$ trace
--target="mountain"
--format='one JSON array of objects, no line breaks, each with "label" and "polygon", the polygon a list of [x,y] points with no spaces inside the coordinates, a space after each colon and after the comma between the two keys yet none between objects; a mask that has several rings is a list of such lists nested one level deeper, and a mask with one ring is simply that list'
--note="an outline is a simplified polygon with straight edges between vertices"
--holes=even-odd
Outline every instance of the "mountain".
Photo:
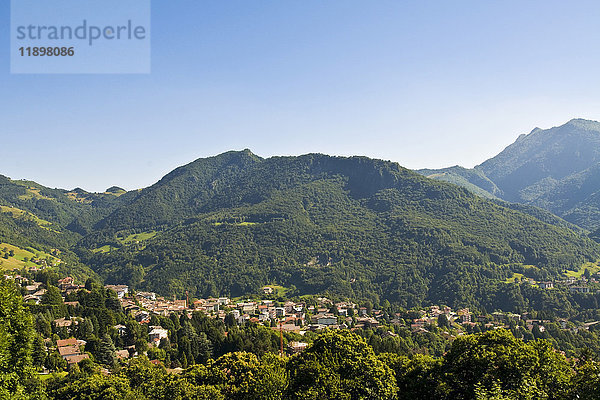
[{"label": "mountain", "polygon": [[97,222],[108,215],[120,206],[125,204],[138,193],[134,192],[125,193],[122,189],[116,192],[114,187],[105,193],[90,193],[78,188],[72,190],[52,189],[31,181],[21,180],[13,180],[0,174],[0,207],[16,209],[18,213],[29,213],[46,222],[56,231],[63,231],[68,236],[75,237],[88,234]]},{"label": "mountain", "polygon": [[467,188],[480,195],[492,195],[504,200],[543,208],[587,230],[594,230],[600,227],[600,122],[575,119],[561,126],[543,130],[536,127],[531,133],[519,136],[517,140],[497,155],[471,170],[458,167],[452,167],[435,171],[424,170],[418,171],[431,178],[451,181]]},{"label": "mountain", "polygon": [[497,198],[501,195],[501,191],[494,182],[487,178],[483,172],[476,169],[469,169],[458,166],[454,166],[443,169],[424,169],[417,171],[429,178],[444,181],[465,187],[475,194],[492,199]]},{"label": "mountain", "polygon": [[561,275],[567,269],[578,270],[584,262],[595,261],[600,254],[600,245],[577,232],[577,227],[534,206],[507,203],[495,196],[505,192],[481,171],[454,167],[451,173],[489,193],[488,200],[454,184],[432,180],[391,162],[360,157],[334,157],[321,154],[262,158],[245,149],[199,159],[172,171],[151,187],[129,192],[115,186],[102,193],[89,193],[79,188],[71,190],[51,189],[35,183],[0,177],[0,243],[49,252],[56,248],[79,274],[96,274],[109,283],[125,283],[137,290],[150,290],[166,295],[182,295],[187,291],[194,297],[222,295],[239,296],[255,293],[265,284],[285,285],[289,294],[326,294],[373,300],[374,305],[385,299],[408,308],[428,302],[495,309],[508,302],[503,283],[520,273],[539,280]]},{"label": "mountain", "polygon": [[539,279],[560,275],[565,269],[578,269],[583,261],[594,260],[600,253],[599,245],[569,229],[569,224],[541,211],[538,219],[501,202],[485,199],[455,185],[428,179],[395,163],[361,157],[335,157],[319,154],[263,159],[245,150],[197,160],[170,173],[154,185],[142,190],[95,225],[93,232],[82,239],[76,249],[82,260],[111,283],[126,283],[135,288],[179,295],[188,290],[191,296],[201,297],[225,294],[236,296],[257,292],[263,284],[277,283],[303,294],[329,293],[356,298],[385,299],[408,307],[432,301],[458,305],[492,305],[491,287],[523,271],[524,265],[533,265],[526,272]]},{"label": "mountain", "polygon": [[[0,175],[0,246],[9,245],[24,249],[29,249],[34,253],[60,253],[64,264],[59,264],[59,270],[64,274],[70,274],[75,277],[96,276],[94,272],[80,262],[79,258],[72,250],[82,237],[90,232],[94,224],[109,214],[120,205],[125,203],[131,194],[121,193],[117,195],[105,193],[101,194],[89,193],[79,188],[69,191],[61,189],[52,189],[31,181],[16,180]],[[16,260],[9,260],[0,269],[13,267]]]}]

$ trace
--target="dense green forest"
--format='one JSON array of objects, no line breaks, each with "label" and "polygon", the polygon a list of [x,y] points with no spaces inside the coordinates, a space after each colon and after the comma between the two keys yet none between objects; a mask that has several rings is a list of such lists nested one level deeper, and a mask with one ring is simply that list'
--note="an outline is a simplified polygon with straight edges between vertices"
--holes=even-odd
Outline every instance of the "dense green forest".
[{"label": "dense green forest", "polygon": [[[454,306],[463,305],[482,306],[477,296],[495,282],[505,281],[520,264],[534,264],[548,277],[558,276],[566,269],[578,269],[581,262],[597,258],[598,245],[570,230],[550,217],[545,222],[501,204],[475,196],[458,187],[426,179],[393,163],[357,157],[343,158],[312,154],[299,157],[279,157],[261,160],[246,151],[197,161],[170,174],[154,186],[142,191],[137,199],[101,222],[102,228],[82,240],[78,249],[81,258],[109,282],[122,282],[137,288],[179,295],[188,290],[198,297],[222,294],[235,296],[254,292],[269,281],[296,287],[299,293],[331,293],[355,298],[386,299],[409,308],[427,302],[443,301]],[[137,246],[119,244],[118,236],[157,229],[158,235]],[[166,228],[165,224],[177,211],[180,223]],[[110,251],[89,251],[96,248],[109,245]]]},{"label": "dense green forest", "polygon": [[[565,270],[577,270],[585,261],[596,261],[600,252],[599,244],[582,236],[575,227],[539,209],[484,199],[454,185],[427,179],[392,162],[356,157],[334,157],[318,154],[263,159],[245,150],[194,161],[171,172],[154,185],[139,191],[126,192],[116,187],[96,195],[79,189],[69,191],[45,188],[34,183],[3,178],[0,183],[0,240],[20,246],[31,246],[41,250],[60,249],[73,266],[109,283],[128,284],[132,289],[153,291],[170,296],[182,296],[187,291],[196,298],[218,295],[239,296],[256,292],[265,283],[279,283],[301,294],[324,294],[371,300],[375,305],[385,300],[406,308],[432,303],[491,310],[503,308],[508,301],[501,301],[502,283],[523,269],[523,265],[534,265],[528,270],[537,280],[560,277]],[[527,298],[515,308],[531,303]]]}]

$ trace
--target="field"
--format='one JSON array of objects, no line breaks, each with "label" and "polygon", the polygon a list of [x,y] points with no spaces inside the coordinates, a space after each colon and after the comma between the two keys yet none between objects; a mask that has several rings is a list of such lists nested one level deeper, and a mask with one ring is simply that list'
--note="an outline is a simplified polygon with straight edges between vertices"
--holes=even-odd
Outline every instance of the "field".
[{"label": "field", "polygon": [[[144,232],[136,234],[132,234],[127,236],[117,236],[117,240],[120,244],[125,246],[143,242],[151,239],[157,235],[157,231],[151,231],[149,232]],[[97,253],[108,253],[112,250],[110,245],[105,245],[98,248],[92,250],[92,252]]]},{"label": "field", "polygon": [[156,231],[152,231],[150,232],[145,232],[137,234],[128,235],[127,237],[119,237],[117,238],[121,243],[125,244],[129,244],[143,241],[148,240],[156,236],[157,232]]},{"label": "field", "polygon": [[[30,261],[33,258],[40,258],[45,259],[49,257],[52,262],[57,261],[58,259],[44,252],[29,248],[28,250],[22,249],[16,246],[4,243],[0,243],[0,269],[5,270],[10,270],[15,268],[30,267],[36,266],[38,265]],[[7,259],[2,256],[11,251],[15,252],[13,256],[9,256]]]},{"label": "field", "polygon": [[14,207],[4,206],[0,206],[0,212],[10,214],[12,218],[23,218],[34,221],[41,227],[46,227],[51,224],[50,222],[42,219],[29,212]]},{"label": "field", "polygon": [[580,278],[585,272],[586,269],[590,269],[589,270],[592,275],[598,272],[600,272],[600,267],[597,262],[593,263],[589,262],[582,265],[579,270],[575,271],[568,271],[564,273],[568,277]]}]

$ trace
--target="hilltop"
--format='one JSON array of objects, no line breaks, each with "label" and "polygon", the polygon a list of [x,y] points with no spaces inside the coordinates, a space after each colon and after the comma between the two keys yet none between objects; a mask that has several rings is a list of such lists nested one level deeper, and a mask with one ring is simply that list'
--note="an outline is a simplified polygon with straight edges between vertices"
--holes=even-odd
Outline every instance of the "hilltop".
[{"label": "hilltop", "polygon": [[417,171],[428,177],[449,181],[468,188],[477,194],[543,208],[587,230],[594,230],[600,228],[600,123],[581,119],[574,119],[563,125],[548,129],[536,128],[528,134],[521,134],[515,142],[507,147],[497,155],[472,169],[454,167],[438,170],[423,170]]},{"label": "hilltop", "polygon": [[[126,192],[116,187],[99,194],[46,188],[36,183],[3,179],[0,185],[0,205],[8,212],[0,213],[0,242],[47,251],[52,247],[71,255],[73,262],[87,265],[109,283],[124,283],[135,289],[181,296],[187,291],[193,296],[204,297],[220,294],[236,296],[253,293],[264,284],[276,282],[296,294],[327,293],[378,302],[385,300],[410,307],[428,303],[493,307],[495,286],[523,272],[523,265],[534,265],[525,269],[535,280],[560,276],[566,270],[578,271],[583,263],[596,260],[600,252],[599,245],[576,232],[571,225],[539,209],[483,198],[453,184],[431,180],[392,162],[360,157],[336,157],[320,154],[264,158],[245,150],[228,152],[212,157],[199,159],[174,170],[153,185],[138,191]],[[469,177],[487,182],[478,172]]]}]

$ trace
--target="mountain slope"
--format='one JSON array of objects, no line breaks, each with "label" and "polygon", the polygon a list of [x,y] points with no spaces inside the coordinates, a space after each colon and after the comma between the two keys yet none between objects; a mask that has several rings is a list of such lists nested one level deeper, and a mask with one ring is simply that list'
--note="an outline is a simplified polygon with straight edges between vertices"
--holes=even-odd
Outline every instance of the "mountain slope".
[{"label": "mountain slope", "polygon": [[124,193],[122,192],[90,193],[78,188],[71,191],[60,189],[51,189],[31,181],[15,180],[0,175],[0,207],[19,210],[30,214],[49,223],[49,227],[56,231],[63,231],[67,234],[84,235],[90,232],[93,225],[119,207],[125,204],[134,196],[135,192]]},{"label": "mountain slope", "polygon": [[429,169],[424,169],[416,171],[429,178],[444,181],[465,187],[474,193],[487,198],[494,198],[501,197],[502,193],[500,189],[481,171],[474,169],[469,169],[458,166],[451,167],[437,170]]},{"label": "mountain slope", "polygon": [[[457,178],[452,181],[477,193],[471,186],[475,185],[481,190],[489,191],[490,183],[499,190],[491,193],[504,200],[541,207],[585,229],[594,230],[600,226],[600,122],[575,119],[561,126],[545,130],[537,128],[527,135],[522,135],[513,143],[496,156],[486,161],[472,170],[461,171],[460,176],[481,175],[483,179],[475,180],[471,179],[466,183]],[[425,170],[419,172],[432,178],[449,180],[443,176],[457,175],[457,167],[451,167],[432,174]]]},{"label": "mountain slope", "polygon": [[[171,173],[98,224],[98,231],[81,241],[78,251],[83,259],[110,282],[124,282],[138,288],[179,295],[188,290],[195,296],[223,294],[240,295],[255,292],[262,285],[273,282],[298,288],[301,293],[335,293],[355,297],[385,298],[410,307],[428,301],[440,301],[452,304],[477,304],[491,283],[509,278],[520,263],[533,264],[541,278],[560,274],[566,268],[577,268],[586,260],[594,260],[600,254],[598,245],[563,226],[554,226],[495,202],[476,196],[457,186],[425,178],[394,163],[360,157],[332,157],[320,154],[262,159],[244,151],[198,160]],[[158,230],[141,243],[127,244],[117,239],[142,230]]]},{"label": "mountain slope", "polygon": [[229,152],[213,157],[197,160],[187,165],[178,168],[168,174],[155,184],[140,191],[134,199],[97,224],[96,228],[117,230],[128,229],[148,229],[175,224],[200,212],[212,195],[227,189],[238,172],[250,167],[261,160],[248,150],[238,152]]}]

